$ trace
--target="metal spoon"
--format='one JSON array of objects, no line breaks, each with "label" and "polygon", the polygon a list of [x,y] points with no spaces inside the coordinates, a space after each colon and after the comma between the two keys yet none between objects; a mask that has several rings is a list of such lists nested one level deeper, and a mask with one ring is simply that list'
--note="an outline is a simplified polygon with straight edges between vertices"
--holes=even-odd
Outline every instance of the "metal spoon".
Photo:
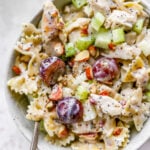
[{"label": "metal spoon", "polygon": [[35,122],[33,135],[30,147],[30,150],[37,150],[38,139],[39,131],[39,122]]}]

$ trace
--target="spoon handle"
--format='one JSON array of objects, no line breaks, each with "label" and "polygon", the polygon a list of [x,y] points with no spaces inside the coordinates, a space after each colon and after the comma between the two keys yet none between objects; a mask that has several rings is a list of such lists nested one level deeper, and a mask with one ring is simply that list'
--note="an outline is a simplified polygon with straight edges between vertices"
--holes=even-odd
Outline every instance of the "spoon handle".
[{"label": "spoon handle", "polygon": [[38,137],[39,133],[39,122],[35,122],[34,129],[34,131],[31,143],[30,148],[30,150],[37,150]]}]

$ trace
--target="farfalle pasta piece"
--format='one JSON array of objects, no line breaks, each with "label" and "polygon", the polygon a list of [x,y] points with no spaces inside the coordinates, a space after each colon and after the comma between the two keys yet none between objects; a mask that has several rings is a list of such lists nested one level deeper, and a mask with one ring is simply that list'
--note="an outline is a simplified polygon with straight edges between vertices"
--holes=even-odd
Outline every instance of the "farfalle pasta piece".
[{"label": "farfalle pasta piece", "polygon": [[143,95],[142,90],[141,88],[135,89],[128,88],[126,89],[125,89],[121,91],[121,95],[123,96],[126,101],[122,112],[122,115],[127,116],[131,116],[129,115],[134,114],[138,112],[140,108],[142,100]]},{"label": "farfalle pasta piece", "polygon": [[62,124],[57,122],[58,117],[57,119],[57,117],[56,110],[52,110],[51,112],[47,112],[44,116],[44,125],[45,129],[50,137],[54,137],[54,136],[59,134],[60,130],[63,130],[61,129],[66,127]]},{"label": "farfalle pasta piece", "polygon": [[125,150],[123,149],[127,146],[128,142],[129,144],[130,138],[128,137],[124,139],[124,143],[123,141],[121,148],[120,146],[120,150]]},{"label": "farfalle pasta piece", "polygon": [[[21,41],[19,43],[18,41],[14,49],[18,52],[24,55],[28,55],[31,56],[36,54],[40,52],[42,47],[41,45],[36,45],[36,46],[31,42],[26,43],[26,41],[25,43]],[[23,41],[25,41],[25,40],[24,38]]]},{"label": "farfalle pasta piece", "polygon": [[41,30],[36,28],[34,25],[29,23],[30,24],[25,24],[23,25],[23,29],[20,41],[18,41],[14,49],[20,53],[24,55],[28,55],[30,56],[40,52],[42,47],[41,45],[42,43],[42,39]]},{"label": "farfalle pasta piece", "polygon": [[137,131],[140,131],[142,128],[144,123],[150,115],[150,103],[147,103],[146,102],[142,103],[142,104],[139,112],[133,116],[133,120]]},{"label": "farfalle pasta piece", "polygon": [[128,70],[125,70],[122,66],[121,74],[121,78],[122,82],[132,82],[136,81],[136,78],[133,76],[134,72],[135,72],[141,68],[145,67],[144,66],[144,63],[141,57],[137,56],[132,62],[132,63],[128,65],[126,69]]},{"label": "farfalle pasta piece", "polygon": [[51,136],[47,135],[46,138],[47,141],[54,144],[58,146],[66,146],[73,142],[75,139],[75,137],[73,133],[68,133],[70,134],[65,137],[61,138],[60,138],[56,136]]},{"label": "farfalle pasta piece", "polygon": [[72,144],[71,145],[72,150],[104,150],[105,148],[104,143],[102,142],[98,142],[93,144],[89,143],[85,143],[75,142]]},{"label": "farfalle pasta piece", "polygon": [[48,56],[48,55],[44,53],[40,53],[38,54],[33,56],[30,61],[28,65],[28,75],[31,76],[37,76],[39,73],[39,68],[41,61],[47,58]]},{"label": "farfalle pasta piece", "polygon": [[147,83],[148,82],[150,77],[149,76],[149,69],[148,69],[144,67],[142,68],[137,70],[132,73],[132,75],[136,80],[136,85],[139,87],[145,87]]},{"label": "farfalle pasta piece", "polygon": [[39,79],[38,75],[37,77],[28,77],[27,72],[25,72],[25,73],[19,76],[14,77],[10,79],[7,83],[7,84],[10,88],[12,90],[16,92],[16,93],[23,94],[27,94],[25,95],[32,94],[34,91],[35,93],[38,89],[38,85]]},{"label": "farfalle pasta piece", "polygon": [[129,127],[125,125],[121,122],[118,122],[117,126],[115,128],[112,133],[112,135],[108,137],[104,135],[103,137],[105,145],[105,149],[107,150],[111,149],[112,150],[116,150],[120,148],[120,146],[121,148],[123,144],[128,137],[129,139]]},{"label": "farfalle pasta piece", "polygon": [[43,119],[46,109],[46,105],[49,101],[47,97],[45,96],[46,97],[42,96],[38,96],[37,98],[33,98],[33,99],[34,100],[30,101],[30,105],[28,106],[26,118],[30,120],[37,121],[41,121],[39,120]]},{"label": "farfalle pasta piece", "polygon": [[72,132],[78,134],[94,133],[100,132],[101,131],[100,126],[98,120],[94,119],[96,120],[88,121],[84,122],[84,121],[72,124]]},{"label": "farfalle pasta piece", "polygon": [[14,65],[18,67],[21,71],[21,74],[27,71],[28,65],[28,63],[31,57],[27,56],[20,56],[20,55],[16,57]]},{"label": "farfalle pasta piece", "polygon": [[41,79],[39,82],[38,89],[39,90],[35,93],[40,96],[45,96],[49,97],[49,96],[51,92],[51,87],[46,87],[48,86],[44,83],[43,82]]},{"label": "farfalle pasta piece", "polygon": [[119,116],[118,119],[123,122],[130,125],[131,124],[133,123],[133,117],[131,116]]},{"label": "farfalle pasta piece", "polygon": [[87,134],[80,134],[79,137],[79,141],[82,143],[96,143],[99,135],[97,134],[99,133],[89,133]]},{"label": "farfalle pasta piece", "polygon": [[138,3],[141,1],[136,1],[132,2],[124,2],[123,5],[129,9],[134,9],[137,13],[139,16],[141,14],[143,10],[143,6]]},{"label": "farfalle pasta piece", "polygon": [[75,135],[72,133],[68,133],[70,134],[66,137],[62,138],[55,138],[55,143],[58,145],[62,146],[66,146],[75,140]]},{"label": "farfalle pasta piece", "polygon": [[118,150],[118,146],[116,144],[114,140],[109,137],[105,137],[103,138],[105,145],[105,150],[111,150],[109,149],[114,150]]},{"label": "farfalle pasta piece", "polygon": [[142,38],[141,41],[138,42],[137,46],[141,49],[143,53],[146,57],[150,55],[149,47],[150,49],[149,44],[146,44],[150,42],[150,29],[146,29],[148,30],[145,30],[146,32],[143,31],[142,36],[141,34]]},{"label": "farfalle pasta piece", "polygon": [[21,38],[21,42],[26,43],[33,43],[34,45],[38,45],[39,44],[40,45],[42,41],[42,36],[41,29],[37,28],[32,24],[30,23],[26,23],[28,24],[23,24],[23,26]]},{"label": "farfalle pasta piece", "polygon": [[104,116],[104,119],[102,119],[102,123],[101,127],[102,129],[102,133],[107,137],[109,137],[112,133],[116,126],[116,122],[115,119],[108,116]]},{"label": "farfalle pasta piece", "polygon": [[22,30],[22,37],[28,36],[29,37],[33,35],[41,35],[41,29],[36,28],[33,24],[29,23],[25,23],[24,25],[23,23]]},{"label": "farfalle pasta piece", "polygon": [[[112,137],[113,135],[113,139],[114,139],[116,144],[120,147],[122,147],[123,144],[128,137],[129,140],[129,125],[123,124],[122,122],[118,122],[117,126],[114,131]],[[119,131],[120,133],[118,136]]]},{"label": "farfalle pasta piece", "polygon": [[42,37],[40,33],[40,35],[36,35],[32,34],[31,36],[24,36],[21,40],[21,42],[26,43],[31,43],[36,46],[37,45],[43,44],[42,43]]}]

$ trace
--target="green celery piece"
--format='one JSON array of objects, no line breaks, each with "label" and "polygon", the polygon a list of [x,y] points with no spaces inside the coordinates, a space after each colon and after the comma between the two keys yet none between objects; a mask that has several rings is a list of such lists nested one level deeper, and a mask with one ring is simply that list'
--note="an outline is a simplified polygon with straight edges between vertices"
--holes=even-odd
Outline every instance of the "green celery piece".
[{"label": "green celery piece", "polygon": [[149,90],[150,90],[150,82],[146,85],[146,89]]},{"label": "green celery piece", "polygon": [[66,57],[71,57],[75,55],[76,53],[76,49],[73,43],[68,43],[65,45],[65,49]]},{"label": "green celery piece", "polygon": [[75,44],[76,47],[80,50],[86,50],[88,47],[94,43],[94,38],[91,36],[87,36],[89,37],[82,37],[77,40]]},{"label": "green celery piece", "polygon": [[41,132],[45,132],[46,134],[46,131],[44,125],[44,121],[42,119],[40,122],[40,127],[39,128]]},{"label": "green celery piece", "polygon": [[147,101],[150,101],[150,92],[146,92]]},{"label": "green celery piece", "polygon": [[78,8],[78,9],[82,7],[86,4],[87,4],[87,0],[72,0],[73,5],[77,8]]},{"label": "green celery piece", "polygon": [[97,13],[96,13],[92,19],[91,24],[92,28],[96,30],[97,32],[103,24],[105,20],[105,16],[99,12]]},{"label": "green celery piece", "polygon": [[134,31],[139,34],[139,32],[140,34],[143,28],[144,20],[145,19],[141,18],[139,19],[138,19],[136,23],[133,27],[133,31]]},{"label": "green celery piece", "polygon": [[87,100],[89,93],[89,92],[86,88],[82,86],[78,86],[75,96],[76,96],[76,98],[83,102],[86,100]]},{"label": "green celery piece", "polygon": [[112,34],[111,31],[103,28],[101,28],[96,36],[95,45],[97,47],[105,49],[108,49],[108,44],[111,43],[112,38]]},{"label": "green celery piece", "polygon": [[125,34],[123,28],[120,28],[112,30],[113,40],[114,43],[117,44],[121,43],[125,41]]},{"label": "green celery piece", "polygon": [[64,61],[67,61],[68,59],[64,53],[60,58]]},{"label": "green celery piece", "polygon": [[88,80],[88,83],[91,84],[93,83],[93,80]]}]

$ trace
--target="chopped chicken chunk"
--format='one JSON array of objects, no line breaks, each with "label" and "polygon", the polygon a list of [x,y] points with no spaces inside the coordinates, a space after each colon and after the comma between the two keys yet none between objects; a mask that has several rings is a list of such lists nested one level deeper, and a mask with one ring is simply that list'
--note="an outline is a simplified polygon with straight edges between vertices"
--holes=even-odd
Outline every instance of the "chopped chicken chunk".
[{"label": "chopped chicken chunk", "polygon": [[61,18],[58,10],[54,5],[53,3],[49,1],[50,2],[45,3],[44,8],[44,10],[42,18],[42,25],[41,23],[42,35],[43,41],[45,42],[49,41],[53,39],[57,36],[59,31],[63,29],[64,25],[62,18]]},{"label": "chopped chicken chunk", "polygon": [[114,4],[112,0],[89,0],[89,2],[92,8],[95,13],[97,12],[101,12],[103,14],[107,16],[111,13],[111,8],[112,8],[116,7],[115,2]]},{"label": "chopped chicken chunk", "polygon": [[100,108],[104,114],[107,114],[111,116],[121,115],[122,109],[122,107],[120,103],[114,99],[108,96],[102,96],[94,94],[91,94],[91,98],[96,101],[96,105],[99,105]]},{"label": "chopped chicken chunk", "polygon": [[112,28],[112,29],[120,27],[124,27],[124,29],[131,29],[136,22],[137,20],[137,16],[135,11],[133,11],[130,13],[129,13],[125,11],[118,10],[114,10],[108,17],[106,20],[105,25],[106,28]]},{"label": "chopped chicken chunk", "polygon": [[69,24],[66,28],[67,29],[65,29],[67,33],[69,33],[73,30],[77,28],[82,28],[84,26],[89,24],[90,23],[90,19],[88,18],[79,18],[74,22]]},{"label": "chopped chicken chunk", "polygon": [[109,53],[105,54],[107,53],[103,53],[102,55],[110,58],[118,58],[126,60],[129,59],[133,59],[135,57],[140,55],[141,54],[141,50],[137,47],[136,46],[136,45],[131,46],[126,44],[127,43],[123,43],[123,44],[117,46],[115,51],[109,51]]},{"label": "chopped chicken chunk", "polygon": [[51,41],[50,41],[45,44],[44,43],[44,47],[45,53],[49,55],[50,56],[61,56],[64,52],[64,47],[60,40],[59,39],[55,39]]}]

